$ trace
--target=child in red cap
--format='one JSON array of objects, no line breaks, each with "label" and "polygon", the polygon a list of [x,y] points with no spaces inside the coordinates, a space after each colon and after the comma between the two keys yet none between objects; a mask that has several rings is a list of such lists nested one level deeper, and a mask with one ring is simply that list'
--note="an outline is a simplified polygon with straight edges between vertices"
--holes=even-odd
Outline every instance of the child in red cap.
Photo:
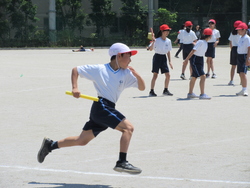
[{"label": "child in red cap", "polygon": [[[165,82],[164,86],[163,95],[173,96],[171,95],[173,95],[168,89],[170,78],[169,69],[167,63],[167,58],[168,57],[170,67],[171,67],[172,70],[173,68],[171,61],[171,57],[170,52],[172,49],[172,45],[171,40],[167,37],[169,34],[171,29],[168,25],[164,24],[160,26],[160,29],[155,39],[154,33],[152,33],[153,42],[150,44],[152,44],[149,49],[150,51],[155,50],[155,53],[153,57],[152,71],[153,75],[151,82],[151,89],[149,93],[149,96],[157,96],[154,91],[155,83],[158,76],[160,69],[162,74],[165,74]],[[166,58],[166,55],[167,53],[167,57]]]},{"label": "child in red cap", "polygon": [[[191,51],[183,63],[187,63],[189,59],[190,60],[190,64],[192,68],[192,75],[189,86],[189,93],[187,94],[187,98],[191,99],[192,98],[206,99],[210,99],[212,98],[207,95],[206,95],[204,91],[205,87],[205,80],[206,78],[204,70],[204,60],[203,56],[204,56],[208,46],[207,42],[210,38],[211,40],[212,30],[208,28],[206,28],[205,30],[204,28],[203,34]],[[200,77],[200,96],[197,96],[193,91],[195,83],[198,77]]]},{"label": "child in red cap", "polygon": [[205,55],[207,58],[207,72],[206,77],[209,78],[210,76],[210,69],[212,72],[212,77],[210,78],[216,78],[217,76],[214,71],[213,57],[214,59],[215,57],[215,47],[218,45],[220,36],[220,31],[215,28],[216,24],[216,21],[214,19],[210,19],[208,22],[210,30],[211,28],[213,32],[211,39],[208,41],[208,48],[205,54]]},{"label": "child in red cap", "polygon": [[242,86],[242,90],[239,92],[235,94],[238,96],[248,96],[247,85],[247,75],[246,77],[247,71],[247,66],[249,66],[250,64],[250,38],[247,34],[247,32],[248,26],[244,22],[240,24],[239,24],[236,30],[238,30],[238,34],[242,36],[241,37],[238,44],[237,53],[238,53],[237,60],[237,73],[239,73],[240,78]]},{"label": "child in red cap", "polygon": [[233,79],[234,77],[235,71],[237,64],[237,54],[238,56],[237,51],[238,43],[241,36],[238,33],[236,29],[238,26],[238,25],[242,23],[243,22],[239,20],[234,22],[234,28],[230,34],[229,38],[228,38],[231,51],[230,52],[230,63],[231,67],[230,74],[230,83],[229,81],[228,85],[234,85]]},{"label": "child in red cap", "polygon": [[[198,39],[194,32],[193,30],[192,32],[192,27],[193,25],[191,21],[186,21],[185,24],[185,28],[183,32],[181,32],[181,34],[180,38],[182,39],[183,45],[183,60],[185,60],[193,48],[195,43],[197,40]],[[182,72],[180,78],[184,80],[186,79],[185,75],[185,71],[188,63],[187,61],[184,61],[182,67]],[[190,75],[192,71],[190,67]]]}]

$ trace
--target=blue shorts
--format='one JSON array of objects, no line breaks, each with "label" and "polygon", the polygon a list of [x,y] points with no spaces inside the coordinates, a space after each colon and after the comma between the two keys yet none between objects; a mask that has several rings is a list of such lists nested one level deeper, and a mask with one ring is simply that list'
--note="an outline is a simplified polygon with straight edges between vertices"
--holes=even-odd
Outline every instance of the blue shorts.
[{"label": "blue shorts", "polygon": [[194,46],[193,44],[183,44],[183,60],[187,59],[186,58],[192,50]]},{"label": "blue shorts", "polygon": [[167,58],[165,54],[164,55],[158,54],[154,54],[153,58],[152,67],[152,73],[157,73],[157,74],[159,73],[159,69],[160,69],[162,74],[164,73],[168,73],[169,71],[169,69],[167,63]]},{"label": "blue shorts", "polygon": [[208,43],[208,47],[206,52],[205,55],[206,57],[210,57],[215,58],[215,50],[214,43]]},{"label": "blue shorts", "polygon": [[190,59],[190,64],[192,68],[192,77],[198,78],[199,77],[203,75],[205,75],[205,73],[203,69],[204,69],[204,59],[202,55],[201,57],[199,56],[193,55]]},{"label": "blue shorts", "polygon": [[83,128],[83,130],[87,131],[88,130],[92,130],[94,135],[95,136],[96,136],[101,132],[105,130],[109,127],[113,129],[115,129],[120,122],[125,118],[125,116],[115,109],[115,103],[112,102],[104,98],[100,97],[98,102],[93,102],[91,109],[89,121],[87,122]]},{"label": "blue shorts", "polygon": [[244,73],[246,74],[247,73],[247,69],[246,62],[247,54],[238,54],[237,63],[237,73],[245,72]]},{"label": "blue shorts", "polygon": [[238,55],[237,50],[237,46],[233,46],[230,53],[230,64],[233,65],[237,65],[237,57]]}]

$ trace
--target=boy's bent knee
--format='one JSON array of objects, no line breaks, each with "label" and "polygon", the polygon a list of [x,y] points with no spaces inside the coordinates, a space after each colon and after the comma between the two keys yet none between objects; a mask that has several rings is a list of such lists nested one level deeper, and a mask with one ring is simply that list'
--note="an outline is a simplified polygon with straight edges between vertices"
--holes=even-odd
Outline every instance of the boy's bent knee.
[{"label": "boy's bent knee", "polygon": [[128,132],[133,133],[134,129],[134,127],[129,121],[125,119],[126,120],[124,120],[118,124],[119,125],[115,128],[118,130],[122,132]]}]

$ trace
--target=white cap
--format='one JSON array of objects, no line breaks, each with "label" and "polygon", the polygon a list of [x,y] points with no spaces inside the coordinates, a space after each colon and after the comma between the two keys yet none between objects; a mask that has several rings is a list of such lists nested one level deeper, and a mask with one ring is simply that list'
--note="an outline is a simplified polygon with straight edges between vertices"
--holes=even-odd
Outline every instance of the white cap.
[{"label": "white cap", "polygon": [[250,22],[248,22],[248,25],[250,25]]},{"label": "white cap", "polygon": [[110,47],[109,52],[109,54],[111,57],[120,53],[126,53],[130,52],[132,54],[130,55],[134,55],[137,54],[137,50],[132,50],[126,45],[122,43],[115,43]]}]

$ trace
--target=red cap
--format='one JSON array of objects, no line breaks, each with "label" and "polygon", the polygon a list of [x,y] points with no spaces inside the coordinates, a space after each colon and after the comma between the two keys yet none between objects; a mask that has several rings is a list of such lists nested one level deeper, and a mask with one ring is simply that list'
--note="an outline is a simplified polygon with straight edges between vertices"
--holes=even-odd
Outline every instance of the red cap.
[{"label": "red cap", "polygon": [[213,29],[207,28],[203,30],[203,34],[206,35],[212,35],[212,30]]},{"label": "red cap", "polygon": [[239,25],[240,23],[241,25],[242,21],[238,20],[234,22],[234,28],[237,28]]},{"label": "red cap", "polygon": [[191,21],[186,21],[185,23],[185,27],[192,26],[193,25]]},{"label": "red cap", "polygon": [[171,29],[168,25],[164,24],[160,26],[160,30],[162,31],[167,30],[171,30]]},{"label": "red cap", "polygon": [[214,19],[210,19],[208,22],[208,23],[212,22],[212,23],[216,24],[216,21]]},{"label": "red cap", "polygon": [[248,29],[248,25],[247,27],[246,23],[242,22],[241,25],[240,23],[236,29],[237,30],[244,29]]}]

